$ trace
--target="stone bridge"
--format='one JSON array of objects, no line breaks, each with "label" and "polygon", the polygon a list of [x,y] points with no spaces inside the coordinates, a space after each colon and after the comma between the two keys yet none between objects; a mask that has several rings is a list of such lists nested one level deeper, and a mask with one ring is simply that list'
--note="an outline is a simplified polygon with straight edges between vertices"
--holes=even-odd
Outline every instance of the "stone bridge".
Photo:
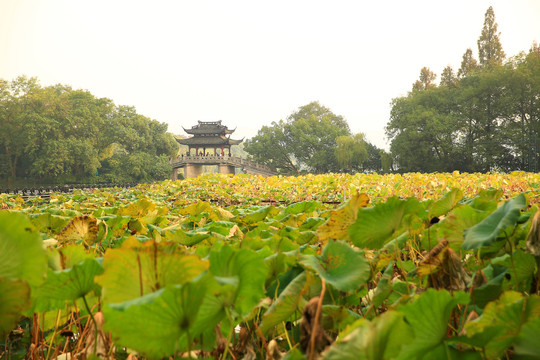
[{"label": "stone bridge", "polygon": [[207,166],[218,165],[219,173],[226,174],[235,174],[235,170],[238,168],[248,174],[267,176],[272,176],[277,174],[274,170],[266,166],[249,160],[234,156],[202,155],[184,155],[171,160],[171,164],[173,168],[172,180],[177,180],[179,170],[183,170],[184,174],[184,178],[196,177],[202,174],[203,170],[203,166]]}]

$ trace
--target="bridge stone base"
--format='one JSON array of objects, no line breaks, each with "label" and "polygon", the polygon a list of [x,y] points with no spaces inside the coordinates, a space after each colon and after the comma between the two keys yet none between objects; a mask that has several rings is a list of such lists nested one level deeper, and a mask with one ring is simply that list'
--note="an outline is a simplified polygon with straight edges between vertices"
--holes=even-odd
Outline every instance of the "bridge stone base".
[{"label": "bridge stone base", "polygon": [[234,175],[235,173],[235,167],[231,165],[224,164],[220,164],[218,165],[219,173],[224,174],[230,174]]},{"label": "bridge stone base", "polygon": [[276,175],[275,171],[263,165],[248,160],[233,156],[218,156],[214,155],[206,156],[191,156],[186,156],[178,157],[175,159],[171,159],[171,164],[173,168],[172,177],[173,180],[177,180],[180,169],[183,169],[185,178],[197,177],[203,173],[203,166],[217,165],[220,174],[236,174],[236,169],[240,169],[246,173],[267,176],[271,176]]},{"label": "bridge stone base", "polygon": [[184,177],[187,178],[197,177],[203,173],[203,165],[197,164],[186,164],[184,168]]}]

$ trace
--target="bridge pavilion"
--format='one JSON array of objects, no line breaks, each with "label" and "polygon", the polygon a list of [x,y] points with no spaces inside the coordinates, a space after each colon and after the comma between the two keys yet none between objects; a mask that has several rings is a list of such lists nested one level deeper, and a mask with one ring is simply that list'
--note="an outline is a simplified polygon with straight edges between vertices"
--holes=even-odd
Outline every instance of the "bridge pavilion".
[{"label": "bridge pavilion", "polygon": [[213,155],[218,155],[225,156],[225,149],[227,149],[228,155],[231,156],[231,145],[239,145],[243,140],[238,140],[230,139],[230,136],[236,129],[228,129],[228,127],[223,125],[221,120],[218,121],[210,122],[204,122],[200,121],[190,129],[184,129],[184,131],[193,136],[189,138],[176,140],[181,144],[188,146],[188,156],[192,156],[192,148],[195,152],[195,155],[207,155],[206,150],[213,150]]},{"label": "bridge pavilion", "polygon": [[235,130],[223,125],[221,120],[218,121],[210,122],[198,121],[198,124],[189,129],[184,129],[184,131],[192,136],[185,139],[176,139],[180,144],[189,146],[187,154],[183,154],[175,159],[171,159],[171,164],[173,168],[172,179],[175,180],[178,178],[178,172],[183,171],[185,178],[195,177],[203,173],[203,166],[217,165],[220,173],[225,174],[235,174],[237,168],[246,173],[267,176],[271,176],[276,175],[276,171],[265,165],[249,160],[231,155],[231,146],[240,144],[243,140],[234,140],[229,137]]}]

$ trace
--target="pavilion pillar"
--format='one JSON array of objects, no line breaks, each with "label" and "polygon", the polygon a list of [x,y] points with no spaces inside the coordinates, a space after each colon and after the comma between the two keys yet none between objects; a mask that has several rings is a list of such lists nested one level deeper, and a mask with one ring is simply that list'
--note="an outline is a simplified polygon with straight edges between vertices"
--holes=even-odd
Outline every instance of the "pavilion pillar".
[{"label": "pavilion pillar", "polygon": [[219,164],[219,173],[222,174],[230,174],[234,175],[235,173],[235,167],[231,165],[223,164]]},{"label": "pavilion pillar", "polygon": [[196,177],[202,174],[203,170],[203,166],[199,164],[187,164],[184,168],[184,177],[187,178],[191,178]]}]

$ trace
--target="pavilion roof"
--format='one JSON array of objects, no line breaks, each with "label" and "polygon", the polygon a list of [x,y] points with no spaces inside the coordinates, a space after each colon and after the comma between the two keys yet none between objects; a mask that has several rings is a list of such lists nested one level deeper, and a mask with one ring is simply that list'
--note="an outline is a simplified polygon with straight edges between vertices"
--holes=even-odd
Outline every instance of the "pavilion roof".
[{"label": "pavilion roof", "polygon": [[211,135],[209,134],[221,135],[232,134],[236,129],[230,129],[226,126],[222,125],[222,120],[218,121],[208,122],[198,121],[198,124],[191,127],[191,129],[184,129],[185,132],[192,135]]},{"label": "pavilion roof", "polygon": [[199,137],[195,136],[185,139],[177,139],[178,142],[183,145],[194,146],[226,146],[237,145],[243,142],[243,139],[239,140],[230,139],[229,137],[221,136],[203,136]]}]

